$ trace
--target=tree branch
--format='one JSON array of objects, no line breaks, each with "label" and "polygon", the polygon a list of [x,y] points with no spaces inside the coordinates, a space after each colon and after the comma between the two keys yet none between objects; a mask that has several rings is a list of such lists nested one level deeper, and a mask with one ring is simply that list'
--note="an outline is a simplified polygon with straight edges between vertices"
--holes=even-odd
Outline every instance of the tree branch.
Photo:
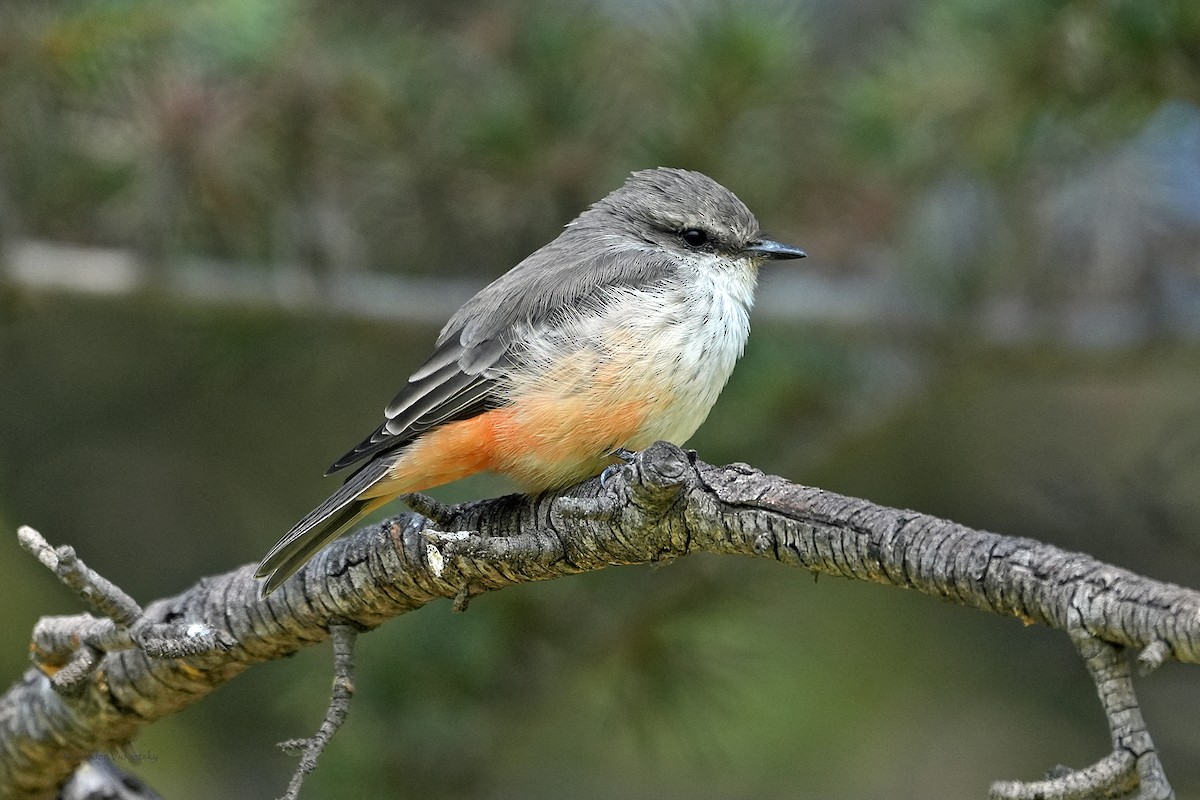
[{"label": "tree branch", "polygon": [[[328,547],[270,598],[260,598],[253,565],[202,580],[182,594],[154,602],[135,614],[136,602],[102,620],[87,614],[39,622],[54,631],[53,646],[35,652],[35,665],[0,698],[0,797],[46,797],[92,753],[128,744],[145,726],[196,701],[254,664],[284,656],[328,637],[333,626],[350,625],[362,631],[442,597],[460,605],[484,591],[613,566],[669,560],[699,551],[764,557],[807,570],[914,589],[947,600],[1067,631],[1077,643],[1094,642],[1108,647],[1108,655],[1086,656],[1109,716],[1117,751],[1135,740],[1139,751],[1119,765],[1122,777],[1114,785],[1153,784],[1162,773],[1140,718],[1114,716],[1137,708],[1131,685],[1113,701],[1111,662],[1120,647],[1137,648],[1143,668],[1159,665],[1169,657],[1192,664],[1200,660],[1200,594],[1028,539],[1008,537],[787,482],[742,465],[715,467],[661,442],[639,455],[604,485],[594,479],[561,493],[536,497],[510,496],[448,508],[416,497],[412,504],[429,516],[409,514],[362,529]],[[50,677],[73,658],[73,649],[92,648],[94,660],[67,691]],[[208,647],[185,650],[147,646],[133,630],[203,638]],[[994,796],[1000,795],[1017,784],[996,784]],[[54,558],[42,561],[62,575]]]}]

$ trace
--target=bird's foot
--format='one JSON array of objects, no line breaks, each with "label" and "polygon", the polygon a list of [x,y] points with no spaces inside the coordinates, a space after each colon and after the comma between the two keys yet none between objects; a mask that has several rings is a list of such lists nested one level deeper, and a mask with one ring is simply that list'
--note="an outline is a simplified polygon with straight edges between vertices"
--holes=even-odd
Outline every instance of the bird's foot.
[{"label": "bird's foot", "polygon": [[631,466],[636,458],[636,453],[623,447],[619,447],[607,455],[619,459],[621,463],[614,463],[607,466],[600,474],[600,485],[602,489],[607,489],[608,482],[612,480],[617,474]]}]

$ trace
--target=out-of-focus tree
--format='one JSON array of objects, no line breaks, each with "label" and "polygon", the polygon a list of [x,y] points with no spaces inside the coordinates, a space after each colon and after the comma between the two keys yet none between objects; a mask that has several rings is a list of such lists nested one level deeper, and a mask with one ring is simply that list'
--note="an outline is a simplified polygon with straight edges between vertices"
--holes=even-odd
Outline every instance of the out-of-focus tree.
[{"label": "out-of-focus tree", "polygon": [[[907,194],[897,205],[908,210],[899,220],[910,244],[906,265],[921,286],[941,286],[948,306],[976,313],[987,295],[1015,291],[1040,304],[1078,301],[1079,271],[1090,269],[1061,247],[1068,219],[1050,210],[1061,206],[1062,187],[1113,156],[1114,147],[1139,135],[1159,108],[1171,102],[1200,103],[1200,12],[1192,3],[977,2],[951,0],[916,5],[909,27],[886,44],[874,69],[851,81],[844,99],[847,140],[861,163],[886,175],[888,185]],[[1122,220],[1143,215],[1143,209],[1109,199],[1104,208],[1094,182],[1071,202],[1075,215],[1131,233]],[[1142,197],[1179,194],[1181,176],[1167,179],[1153,166],[1129,173]],[[1178,163],[1193,139],[1180,128],[1158,143],[1159,154],[1174,147],[1169,163]],[[1128,273],[1144,273],[1136,259],[1109,260],[1109,268]],[[1182,176],[1191,181],[1182,191],[1200,192],[1195,176]],[[1127,285],[1152,283],[1135,278],[1121,279]],[[1194,232],[1200,229],[1193,218],[1182,223]],[[1141,236],[1128,243],[1135,250],[1145,244]],[[1053,193],[1061,200],[1047,206],[1044,201]]]},{"label": "out-of-focus tree", "polygon": [[504,3],[429,12],[391,7],[349,8],[294,0],[204,1],[180,8],[152,0],[124,3],[8,4],[0,53],[0,93],[7,118],[2,141],[9,156],[0,166],[27,233],[76,241],[135,245],[151,265],[188,255],[342,270],[354,265],[435,273],[472,268],[468,254],[484,254],[497,269],[518,259],[542,242],[547,226],[562,223],[633,168],[663,162],[739,176],[760,201],[803,197],[796,180],[822,159],[794,158],[792,143],[814,84],[796,12],[716,3],[693,9],[655,10],[653,25],[602,4],[580,3],[565,15],[559,3]]}]

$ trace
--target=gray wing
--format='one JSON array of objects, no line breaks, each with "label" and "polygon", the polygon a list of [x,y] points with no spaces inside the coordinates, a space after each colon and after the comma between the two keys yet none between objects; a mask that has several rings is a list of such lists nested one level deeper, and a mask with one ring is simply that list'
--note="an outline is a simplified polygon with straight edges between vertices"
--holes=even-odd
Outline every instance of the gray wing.
[{"label": "gray wing", "polygon": [[373,433],[336,461],[327,471],[327,475],[358,462],[409,443],[419,435],[439,425],[471,417],[503,404],[498,390],[499,382],[493,370],[505,368],[509,360],[509,346],[501,336],[467,347],[456,338],[440,345],[422,367],[417,370],[385,410],[385,419]]},{"label": "gray wing", "polygon": [[623,285],[646,285],[675,276],[671,260],[652,256],[648,250],[614,250],[570,228],[557,239],[540,249],[481,291],[459,309],[439,335],[435,352],[413,375],[385,410],[385,420],[373,433],[331,465],[326,475],[402,446],[438,425],[471,417],[504,404],[500,375],[520,360],[521,337],[531,331],[553,327],[567,309],[580,309],[599,302],[605,289]]},{"label": "gray wing", "polygon": [[586,308],[599,302],[606,290],[619,286],[645,286],[677,277],[679,267],[658,249],[647,245],[644,249],[628,247],[628,238],[621,238],[621,246],[615,246],[613,237],[590,228],[569,227],[556,239],[535,252],[473,297],[452,316],[438,338],[439,346],[456,337],[465,345],[471,346],[505,334],[521,324],[534,328],[552,324],[565,310]]}]

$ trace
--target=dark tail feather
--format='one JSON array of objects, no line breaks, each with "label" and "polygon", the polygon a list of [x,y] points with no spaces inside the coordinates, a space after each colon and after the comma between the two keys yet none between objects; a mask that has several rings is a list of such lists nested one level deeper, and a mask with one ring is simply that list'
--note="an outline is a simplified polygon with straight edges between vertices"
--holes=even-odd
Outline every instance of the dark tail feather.
[{"label": "dark tail feather", "polygon": [[267,553],[255,573],[256,577],[268,577],[262,588],[263,597],[271,593],[296,572],[324,546],[339,535],[356,520],[386,502],[388,498],[376,497],[362,499],[360,495],[380,480],[391,465],[389,458],[369,463],[353,475],[335,493],[302,519]]}]

